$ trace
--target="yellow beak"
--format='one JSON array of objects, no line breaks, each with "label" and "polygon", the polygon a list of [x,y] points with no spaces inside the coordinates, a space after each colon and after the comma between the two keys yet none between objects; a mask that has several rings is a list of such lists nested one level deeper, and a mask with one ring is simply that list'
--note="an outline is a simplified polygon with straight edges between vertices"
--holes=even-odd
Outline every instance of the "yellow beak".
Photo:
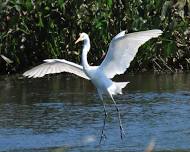
[{"label": "yellow beak", "polygon": [[82,37],[80,36],[75,42],[76,45],[79,41],[82,41]]}]

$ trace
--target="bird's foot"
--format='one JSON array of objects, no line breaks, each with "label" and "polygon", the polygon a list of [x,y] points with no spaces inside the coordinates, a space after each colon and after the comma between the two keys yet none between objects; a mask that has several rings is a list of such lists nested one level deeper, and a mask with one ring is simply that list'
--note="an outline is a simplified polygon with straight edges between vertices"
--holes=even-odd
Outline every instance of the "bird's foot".
[{"label": "bird's foot", "polygon": [[107,137],[106,136],[104,132],[105,131],[103,131],[100,138],[99,144],[103,143],[102,142],[103,139],[105,141]]},{"label": "bird's foot", "polygon": [[106,138],[105,131],[106,120],[108,115],[105,108],[105,104],[104,106],[104,114],[105,114],[103,126],[102,130],[99,144],[101,144],[102,140],[104,140],[105,142]]},{"label": "bird's foot", "polygon": [[123,139],[125,136],[125,132],[121,124],[120,127],[120,136],[122,140],[123,140]]}]

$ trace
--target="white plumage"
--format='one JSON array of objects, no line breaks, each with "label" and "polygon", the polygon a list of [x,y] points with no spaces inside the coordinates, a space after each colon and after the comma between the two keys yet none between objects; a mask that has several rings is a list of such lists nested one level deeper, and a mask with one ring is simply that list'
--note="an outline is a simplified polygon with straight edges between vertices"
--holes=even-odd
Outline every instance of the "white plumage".
[{"label": "white plumage", "polygon": [[36,78],[45,76],[47,74],[52,74],[56,73],[67,72],[75,74],[86,79],[89,79],[86,75],[83,70],[83,67],[80,65],[76,64],[72,62],[67,61],[63,59],[47,59],[43,61],[46,62],[35,67],[30,70],[26,71],[23,75],[27,77],[32,78],[30,77]]},{"label": "white plumage", "polygon": [[[38,77],[42,77],[47,74],[66,72],[72,73],[86,79],[91,80],[93,84],[94,84],[104,105],[102,94],[105,94],[111,97],[112,101],[113,101],[118,112],[119,122],[120,126],[121,138],[123,137],[123,130],[120,118],[119,110],[112,96],[118,94],[122,94],[122,89],[130,82],[114,82],[110,79],[119,74],[123,74],[130,65],[131,62],[134,58],[137,52],[139,47],[152,38],[155,38],[162,34],[162,30],[151,30],[138,32],[127,34],[123,31],[118,34],[113,38],[111,42],[106,56],[100,66],[91,66],[88,64],[87,57],[88,52],[90,49],[90,41],[89,36],[85,33],[81,33],[80,36],[76,42],[77,43],[80,41],[84,41],[82,53],[82,66],[62,59],[50,59],[44,60],[45,63],[35,67],[30,70],[25,72],[23,75],[29,77],[37,78]],[[105,117],[104,121],[104,125],[102,131],[102,135],[100,141],[101,143],[102,138],[105,136],[104,131],[105,123],[107,115],[106,110],[104,104]]]},{"label": "white plumage", "polygon": [[138,48],[151,38],[155,38],[162,34],[162,31],[160,30],[151,30],[147,31],[144,31],[127,34],[125,34],[125,31],[120,32],[119,34],[114,37],[109,46],[108,52],[105,59],[104,60],[100,66],[100,68],[104,71],[105,75],[109,78],[113,78],[116,74],[123,74],[130,65],[130,63],[134,58],[138,50]]}]

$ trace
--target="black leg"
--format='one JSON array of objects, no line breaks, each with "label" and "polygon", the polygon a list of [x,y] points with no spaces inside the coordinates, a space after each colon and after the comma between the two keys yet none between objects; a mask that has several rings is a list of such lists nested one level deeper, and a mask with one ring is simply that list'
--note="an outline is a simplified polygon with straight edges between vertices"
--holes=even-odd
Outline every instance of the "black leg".
[{"label": "black leg", "polygon": [[120,135],[122,140],[124,135],[125,135],[124,130],[122,126],[122,121],[121,120],[119,108],[118,108],[116,103],[112,96],[113,95],[110,95],[112,100],[113,101],[118,114],[119,123],[120,129]]},{"label": "black leg", "polygon": [[107,117],[107,114],[104,101],[102,99],[104,110],[104,114],[105,114],[103,126],[101,134],[101,137],[99,143],[100,145],[102,141],[102,139],[106,139],[105,130],[106,121]]}]

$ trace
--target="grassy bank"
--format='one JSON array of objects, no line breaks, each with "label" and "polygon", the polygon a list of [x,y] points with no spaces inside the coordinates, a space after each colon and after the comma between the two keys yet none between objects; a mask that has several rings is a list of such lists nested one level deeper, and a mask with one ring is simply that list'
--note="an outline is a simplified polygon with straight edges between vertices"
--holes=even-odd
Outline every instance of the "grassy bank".
[{"label": "grassy bank", "polygon": [[101,60],[104,56],[108,48],[108,44],[113,36],[122,30],[126,29],[130,32],[152,29],[158,28],[163,30],[164,34],[158,39],[153,40],[145,44],[140,50],[137,56],[131,65],[129,70],[134,71],[145,71],[149,70],[160,71],[166,70],[171,72],[189,70],[190,66],[190,1],[188,0],[169,1],[161,0],[160,1],[154,0],[134,0],[122,1],[110,0],[98,1],[54,0],[43,1],[23,0],[0,0],[0,53],[11,59],[13,63],[8,64],[2,59],[0,59],[0,73],[6,73],[21,72],[29,67],[41,63],[43,59],[50,58],[64,58],[68,60],[80,63],[80,55],[81,45],[73,45],[80,32],[86,32],[90,35],[91,41],[91,51],[88,58],[90,63],[94,65],[99,64]]}]

